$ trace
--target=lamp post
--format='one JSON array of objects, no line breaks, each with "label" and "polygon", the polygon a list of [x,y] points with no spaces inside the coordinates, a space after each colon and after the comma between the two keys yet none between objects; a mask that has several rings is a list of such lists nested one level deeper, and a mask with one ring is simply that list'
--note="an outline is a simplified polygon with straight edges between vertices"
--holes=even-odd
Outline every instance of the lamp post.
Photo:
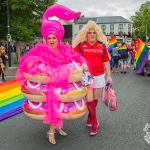
[{"label": "lamp post", "polygon": [[7,30],[8,28],[7,38],[8,46],[7,44],[8,53],[8,57],[9,67],[11,67],[11,57],[10,44],[11,37],[10,32],[10,25],[9,20],[10,22],[9,13],[9,0],[7,0]]}]

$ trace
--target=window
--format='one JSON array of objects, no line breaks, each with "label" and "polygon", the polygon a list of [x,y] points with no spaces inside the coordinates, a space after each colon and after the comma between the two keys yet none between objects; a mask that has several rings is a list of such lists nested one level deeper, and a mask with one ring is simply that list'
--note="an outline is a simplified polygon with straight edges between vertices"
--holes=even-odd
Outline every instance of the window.
[{"label": "window", "polygon": [[131,24],[128,24],[128,32],[131,32]]},{"label": "window", "polygon": [[82,29],[83,25],[79,25],[79,31]]},{"label": "window", "polygon": [[119,30],[117,31],[121,32],[119,31],[123,32],[123,24],[119,24]]},{"label": "window", "polygon": [[131,30],[131,24],[128,24],[128,33],[127,37],[132,37]]},{"label": "window", "polygon": [[112,32],[113,34],[114,30],[114,24],[111,24],[110,27],[110,32]]},{"label": "window", "polygon": [[103,33],[106,33],[106,25],[101,25],[101,30],[102,28]]}]

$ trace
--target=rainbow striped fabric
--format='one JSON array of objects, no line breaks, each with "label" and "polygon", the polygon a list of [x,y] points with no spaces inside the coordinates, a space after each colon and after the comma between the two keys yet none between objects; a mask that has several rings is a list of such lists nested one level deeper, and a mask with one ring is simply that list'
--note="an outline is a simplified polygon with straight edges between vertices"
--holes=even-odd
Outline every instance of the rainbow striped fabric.
[{"label": "rainbow striped fabric", "polygon": [[13,80],[3,83],[0,84],[0,121],[12,116],[16,115],[17,114],[22,112],[23,111],[22,108],[23,103],[25,99],[21,92],[21,85],[20,85],[14,80]]},{"label": "rainbow striped fabric", "polygon": [[114,61],[112,58],[112,56],[109,57],[111,58],[109,62],[110,62],[110,67],[113,67]]},{"label": "rainbow striped fabric", "polygon": [[122,55],[127,54],[127,48],[124,44],[124,46],[120,46],[118,50],[119,50],[119,54]]},{"label": "rainbow striped fabric", "polygon": [[138,73],[142,73],[141,72],[145,64],[148,59],[149,49],[146,45],[142,40],[138,39],[138,45],[135,58],[136,60],[136,70]]},{"label": "rainbow striped fabric", "polygon": [[109,45],[108,50],[111,51],[112,51],[113,47],[114,49],[114,44],[117,42],[116,37],[117,36],[114,36],[110,38],[109,41]]},{"label": "rainbow striped fabric", "polygon": [[136,70],[136,61],[134,61],[134,66],[133,64],[134,68],[133,66],[134,70]]}]

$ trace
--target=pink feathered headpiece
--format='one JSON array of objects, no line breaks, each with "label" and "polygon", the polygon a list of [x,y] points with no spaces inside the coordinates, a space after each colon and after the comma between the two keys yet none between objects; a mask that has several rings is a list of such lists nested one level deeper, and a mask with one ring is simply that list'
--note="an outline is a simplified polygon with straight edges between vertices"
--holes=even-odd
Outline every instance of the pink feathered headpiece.
[{"label": "pink feathered headpiece", "polygon": [[77,12],[73,11],[66,7],[62,5],[58,4],[53,4],[55,5],[50,6],[45,12],[43,16],[41,29],[41,33],[45,40],[47,41],[47,39],[49,34],[54,34],[57,38],[59,42],[63,37],[64,35],[64,29],[63,25],[59,22],[55,20],[49,20],[49,17],[54,16],[55,16],[63,20],[72,20],[78,17],[81,13],[82,12]]}]

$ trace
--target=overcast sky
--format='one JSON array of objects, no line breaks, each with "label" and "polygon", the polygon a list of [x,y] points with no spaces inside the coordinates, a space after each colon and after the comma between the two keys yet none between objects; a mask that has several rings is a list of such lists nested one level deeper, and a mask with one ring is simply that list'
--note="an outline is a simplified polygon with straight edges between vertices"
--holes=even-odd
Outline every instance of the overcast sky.
[{"label": "overcast sky", "polygon": [[138,12],[141,5],[142,4],[149,0],[58,0],[58,2],[56,3],[64,5],[75,11],[79,11],[83,13],[81,14],[84,15],[86,17],[92,17],[109,16],[121,16],[129,20],[131,16],[135,15],[135,13],[137,10]]}]

